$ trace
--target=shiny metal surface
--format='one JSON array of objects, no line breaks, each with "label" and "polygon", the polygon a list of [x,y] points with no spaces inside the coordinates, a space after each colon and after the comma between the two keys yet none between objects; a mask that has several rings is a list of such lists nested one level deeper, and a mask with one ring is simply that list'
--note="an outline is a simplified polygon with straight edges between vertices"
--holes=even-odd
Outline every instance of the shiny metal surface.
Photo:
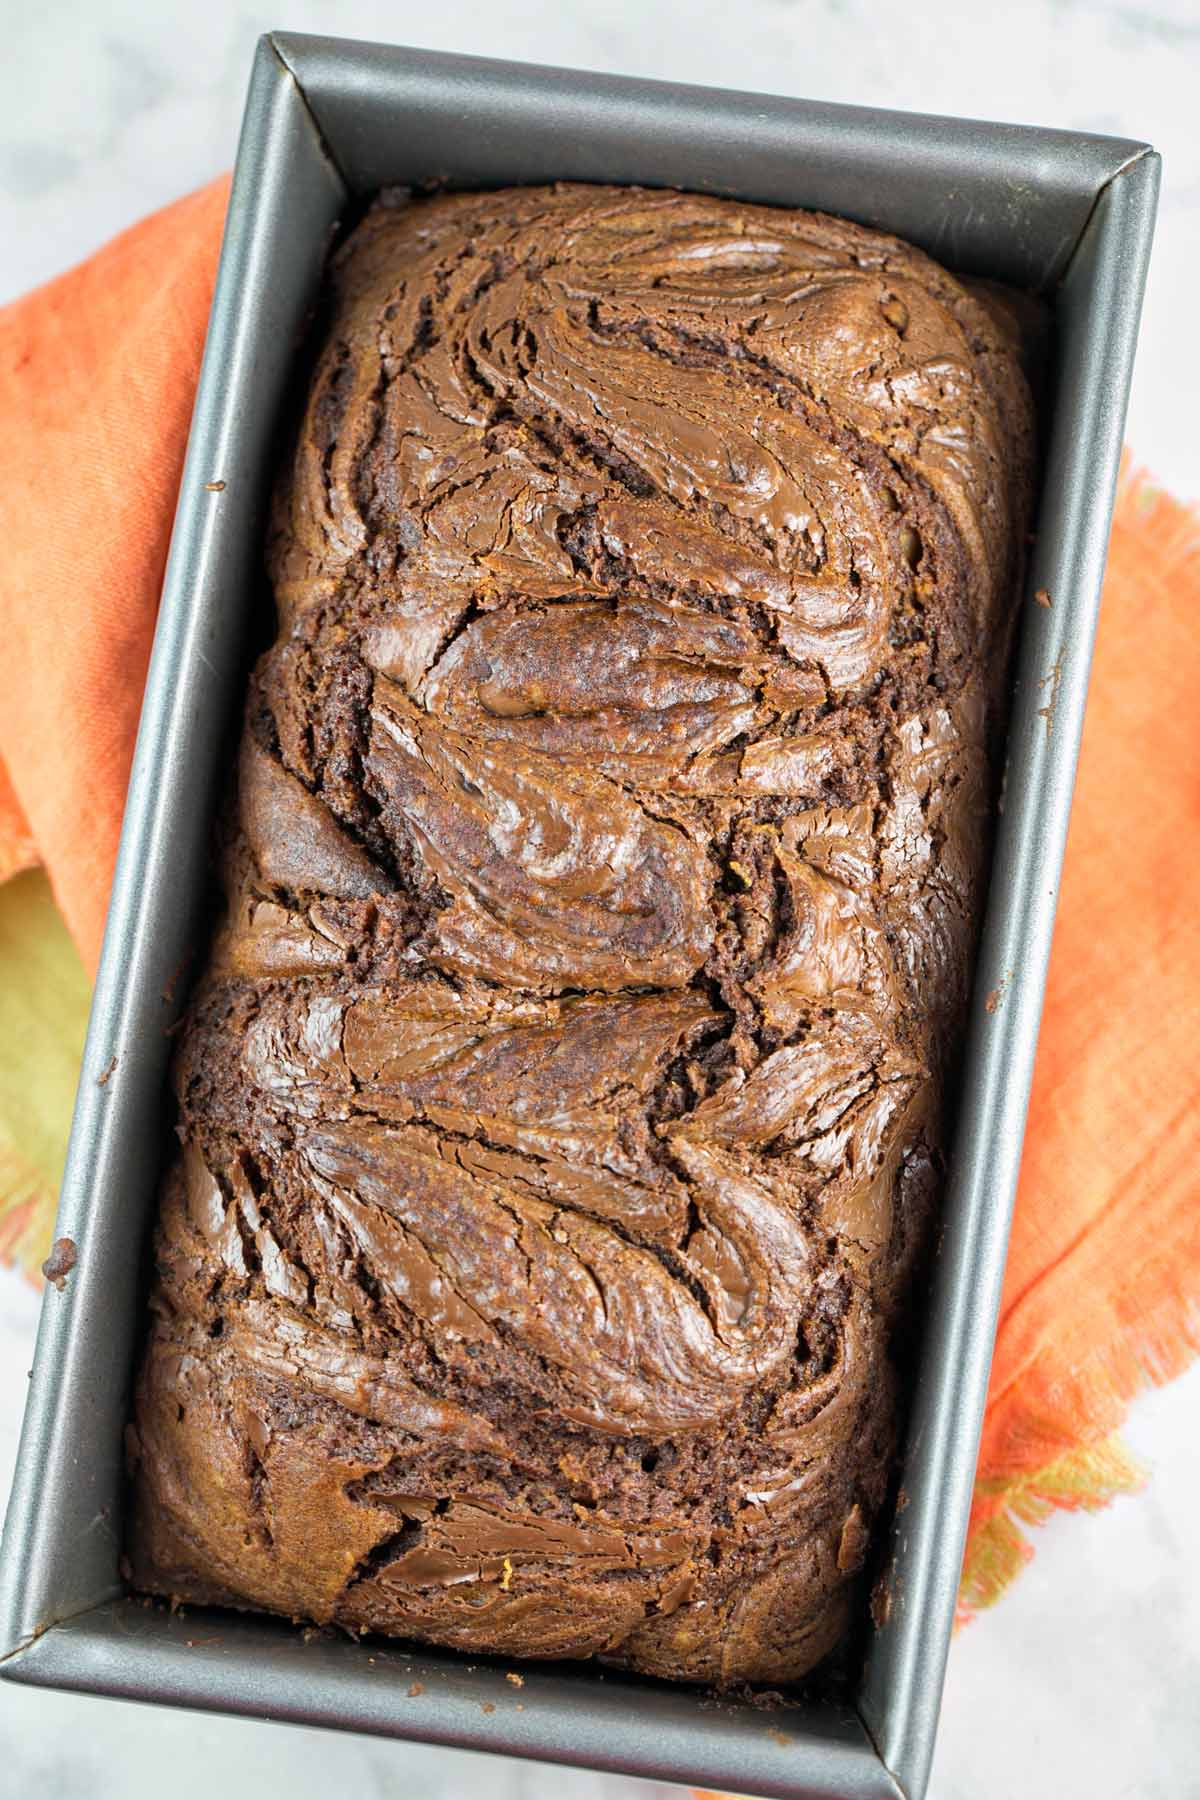
[{"label": "shiny metal surface", "polygon": [[[779,1796],[921,1796],[931,1759],[1020,1149],[1157,186],[1157,158],[1130,141],[841,108],[283,35],[263,40],[257,52],[144,709],[57,1226],[79,1246],[79,1263],[61,1294],[48,1288],[0,1568],[0,1671],[11,1679],[356,1729]],[[903,1475],[906,1497],[890,1565],[891,1618],[871,1640],[856,1706],[811,1697],[774,1713],[589,1668],[528,1668],[519,1694],[493,1662],[320,1640],[267,1620],[216,1613],[179,1619],[120,1598],[121,1439],[140,1324],[141,1271],[167,1120],[163,1087],[172,1024],[200,933],[214,785],[235,728],[249,615],[265,598],[260,563],[265,485],[289,373],[334,224],[352,196],[391,180],[482,185],[566,177],[688,186],[843,212],[910,237],[956,267],[1036,286],[1055,298],[1057,375],[1031,585],[1050,589],[1052,609],[1026,605],[999,834],[946,1215]]]}]

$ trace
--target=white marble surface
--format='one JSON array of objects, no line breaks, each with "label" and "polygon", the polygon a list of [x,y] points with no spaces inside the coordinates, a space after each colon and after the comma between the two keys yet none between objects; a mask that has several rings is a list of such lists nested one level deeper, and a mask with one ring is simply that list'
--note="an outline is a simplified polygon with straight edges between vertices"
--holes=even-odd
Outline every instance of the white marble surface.
[{"label": "white marble surface", "polygon": [[[1140,457],[1179,493],[1200,498],[1195,297],[1200,288],[1200,137],[1194,100],[1200,73],[1200,5],[1194,0],[1112,3],[1095,0],[1013,0],[999,9],[946,0],[738,0],[596,0],[586,7],[529,0],[442,0],[437,8],[364,0],[294,0],[278,8],[226,0],[186,9],[151,0],[0,0],[0,301],[57,272],[144,212],[230,164],[250,53],[256,33],[273,25],[850,101],[1077,127],[1151,138],[1165,154],[1164,196],[1128,434]],[[1200,1484],[1200,1372],[1134,1406],[1128,1436],[1155,1470],[1148,1492],[1094,1517],[1056,1520],[1038,1533],[1038,1556],[1008,1598],[954,1643],[931,1800],[1183,1800],[1200,1795],[1200,1577],[1193,1530]],[[241,1800],[278,1793],[305,1800],[333,1792],[437,1800],[483,1791],[492,1800],[651,1800],[678,1790],[408,1747],[0,1687],[0,1793],[54,1800],[140,1800],[168,1783],[174,1800]],[[0,1272],[0,1494],[7,1489],[36,1317],[35,1297],[15,1275]]]}]

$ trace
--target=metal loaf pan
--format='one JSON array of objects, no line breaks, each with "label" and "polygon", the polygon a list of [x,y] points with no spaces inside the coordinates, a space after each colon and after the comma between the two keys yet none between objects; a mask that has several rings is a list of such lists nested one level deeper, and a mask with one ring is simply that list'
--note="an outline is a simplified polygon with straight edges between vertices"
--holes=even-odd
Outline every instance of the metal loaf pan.
[{"label": "metal loaf pan", "polygon": [[[61,1293],[47,1289],[0,1574],[0,1656],[15,1681],[367,1731],[773,1796],[921,1796],[927,1783],[971,1492],[1157,190],[1158,160],[1146,145],[1106,138],[840,107],[277,34],[257,47],[56,1227],[77,1242],[80,1260]],[[282,403],[334,226],[351,199],[387,183],[437,181],[486,186],[556,178],[672,185],[842,213],[913,239],[950,267],[1035,289],[1054,301],[1055,368],[1038,533],[1029,582],[1052,592],[1053,608],[1025,606],[1008,750],[1007,780],[969,1038],[961,1113],[903,1474],[908,1500],[890,1548],[891,1617],[871,1638],[855,1701],[809,1699],[773,1713],[587,1667],[528,1666],[519,1692],[496,1663],[385,1645],[303,1639],[292,1626],[256,1616],[174,1617],[125,1597],[119,1571],[123,1429],[141,1320],[143,1256],[163,1141],[164,1080],[179,968],[198,938],[216,780],[243,690],[247,621],[260,591],[265,489]]]}]

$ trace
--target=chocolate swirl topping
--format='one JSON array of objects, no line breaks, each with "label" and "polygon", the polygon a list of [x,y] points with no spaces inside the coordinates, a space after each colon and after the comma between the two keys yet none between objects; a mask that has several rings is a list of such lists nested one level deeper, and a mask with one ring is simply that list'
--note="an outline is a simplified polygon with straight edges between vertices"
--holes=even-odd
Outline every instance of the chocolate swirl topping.
[{"label": "chocolate swirl topping", "polygon": [[838,220],[688,195],[576,186],[377,202],[335,258],[327,336],[271,528],[279,636],[255,669],[222,861],[228,907],[175,1062],[181,1148],[163,1188],[151,1330],[130,1435],[136,1504],[129,1549],[135,1583],[152,1590],[517,1657],[604,1657],[660,1676],[720,1682],[798,1678],[838,1641],[885,1489],[896,1432],[895,1340],[938,1198],[946,1072],[961,1032],[987,832],[988,752],[1028,505],[1030,404],[1006,322],[913,248]]}]

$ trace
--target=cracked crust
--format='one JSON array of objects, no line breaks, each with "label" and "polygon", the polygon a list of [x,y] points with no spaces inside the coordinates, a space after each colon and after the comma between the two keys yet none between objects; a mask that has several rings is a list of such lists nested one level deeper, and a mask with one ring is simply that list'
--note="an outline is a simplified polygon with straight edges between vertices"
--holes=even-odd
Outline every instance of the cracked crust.
[{"label": "cracked crust", "polygon": [[254,672],[223,867],[228,907],[175,1062],[181,1150],[163,1185],[151,1334],[131,1426],[133,1580],[144,1589],[514,1656],[606,1658],[659,1676],[720,1682],[797,1679],[842,1635],[895,1448],[896,1341],[941,1184],[942,1082],[960,1037],[987,834],[988,749],[1028,506],[1032,414],[1009,327],[916,250],[838,220],[674,193],[566,187],[376,203],[335,260],[331,327],[271,529],[279,635]]}]

